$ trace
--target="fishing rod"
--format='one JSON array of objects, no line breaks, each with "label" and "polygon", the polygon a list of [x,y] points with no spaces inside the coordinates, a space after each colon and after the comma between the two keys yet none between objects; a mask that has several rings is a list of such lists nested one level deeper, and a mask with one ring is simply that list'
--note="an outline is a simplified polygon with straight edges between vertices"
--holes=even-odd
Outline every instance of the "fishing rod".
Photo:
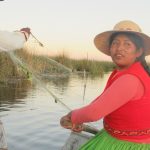
[{"label": "fishing rod", "polygon": [[[94,134],[96,134],[100,131],[96,129],[95,128],[88,125],[83,124],[82,129],[83,127],[83,131],[88,132]],[[53,62],[59,66],[64,68],[66,70],[70,72],[71,72],[73,71],[69,68],[68,68],[65,66],[47,57],[44,57],[47,59],[51,61],[52,62]],[[72,110],[65,104],[61,102],[63,101],[61,101],[51,92],[52,91],[46,90],[50,92],[49,93],[54,97],[56,103],[58,101],[70,111]],[[84,86],[83,101],[84,101],[86,86],[86,80],[87,82],[86,77],[86,72],[84,69],[84,81],[85,79]],[[31,32],[32,37],[37,40],[37,41],[40,45],[41,46],[43,47],[44,46]],[[72,124],[71,123],[66,121],[65,123],[64,121],[64,125],[67,125],[68,123],[68,126],[72,126]]]},{"label": "fishing rod", "polygon": [[[30,73],[32,73],[33,78],[38,82],[36,83],[40,83],[41,87],[43,87],[55,100],[55,102],[58,102],[68,110],[71,111],[71,108],[63,102],[54,94],[52,94],[54,93],[50,91],[41,80],[38,75],[35,75],[37,74],[33,71],[34,70],[30,68],[26,63],[22,61],[15,55],[13,51],[12,51],[8,52],[8,53],[10,57],[16,65],[20,65],[25,67]],[[94,134],[96,134],[100,131],[96,129],[95,128],[85,124],[84,123],[82,127],[83,131]],[[68,124],[70,126],[72,125],[71,122],[64,122],[66,126]]]},{"label": "fishing rod", "polygon": [[32,32],[30,32],[31,36],[38,42],[40,46],[44,47],[44,45],[34,36]]},{"label": "fishing rod", "polygon": [[[60,103],[66,108],[70,111],[71,111],[70,107],[69,107],[63,102],[55,95],[47,88],[43,82],[41,82],[41,79],[36,74],[33,70],[33,69],[30,68],[26,63],[21,61],[14,53],[10,51],[9,53],[8,53],[13,62],[17,65],[19,64],[20,65],[26,68],[26,70],[27,70],[32,73],[33,78],[39,83],[40,83],[41,86],[47,91],[48,91],[48,92],[55,100],[55,102],[59,102]],[[91,130],[90,126],[84,125],[83,126],[83,130],[87,132],[91,131]],[[43,47],[44,45],[33,35],[34,34],[30,32],[31,36],[39,43],[39,45]],[[65,69],[70,72],[72,72],[70,68],[69,70],[66,66],[65,68],[62,64],[61,67],[63,66],[64,70]],[[57,65],[59,64],[58,62]]]}]

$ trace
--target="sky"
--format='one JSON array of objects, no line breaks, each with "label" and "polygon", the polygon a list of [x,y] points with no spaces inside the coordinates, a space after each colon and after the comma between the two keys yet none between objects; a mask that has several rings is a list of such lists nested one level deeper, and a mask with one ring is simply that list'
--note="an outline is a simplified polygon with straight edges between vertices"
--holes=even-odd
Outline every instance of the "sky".
[{"label": "sky", "polygon": [[93,40],[96,35],[102,32],[113,29],[113,26],[118,22],[122,20],[131,20],[137,23],[141,27],[143,32],[150,36],[150,0],[123,0],[125,1],[117,0],[55,0],[5,0],[0,2],[0,17],[1,21],[0,26],[0,30],[14,31],[20,29],[24,27],[30,27],[33,34],[36,38],[44,44],[44,46],[42,49],[30,36],[29,42],[32,46],[31,49],[36,49],[37,53],[42,53],[52,55],[57,54],[64,53],[70,57],[77,59],[84,58],[100,60],[110,60],[109,56],[107,56],[98,51],[94,45]]}]

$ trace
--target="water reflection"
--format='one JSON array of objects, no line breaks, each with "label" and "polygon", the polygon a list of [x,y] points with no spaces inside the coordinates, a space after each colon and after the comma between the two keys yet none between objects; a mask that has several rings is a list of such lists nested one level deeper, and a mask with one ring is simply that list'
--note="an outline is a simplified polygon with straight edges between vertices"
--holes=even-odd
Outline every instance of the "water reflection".
[{"label": "water reflection", "polygon": [[[100,76],[94,77],[87,74],[86,73],[86,77],[83,73],[78,73],[80,74],[64,75],[52,75],[42,76],[41,75],[40,80],[46,88],[47,86],[48,88],[48,90],[52,92],[55,96],[59,98],[60,100],[64,98],[64,95],[66,95],[65,99],[69,99],[67,98],[70,97],[70,92],[72,96],[73,93],[74,95],[74,97],[79,97],[84,101],[86,93],[88,92],[87,85],[90,86],[91,86],[92,82],[94,82],[97,80],[101,81],[102,83],[103,77]],[[8,111],[12,108],[22,107],[18,104],[25,104],[26,102],[25,100],[28,95],[29,91],[33,91],[33,86],[35,86],[35,84],[32,84],[30,80],[11,80],[13,81],[6,83],[8,84],[1,84],[0,87],[0,112],[4,111]],[[35,83],[38,84],[38,83],[39,82]]]},{"label": "water reflection", "polygon": [[103,79],[104,75],[97,76],[91,75],[86,73],[86,74],[79,72],[81,73],[75,73],[74,75],[74,73],[70,75],[68,74],[54,75],[50,75],[42,76],[41,78],[41,82],[42,80],[45,84],[46,85],[53,89],[53,90],[57,89],[57,93],[58,91],[63,94],[64,92],[70,88],[70,86],[75,86],[79,81],[82,85],[83,83],[83,87],[86,88],[87,81],[93,81]]},{"label": "water reflection", "polygon": [[[0,84],[0,111],[7,111],[15,105],[13,104],[26,103],[22,100],[25,99],[27,97],[28,93],[32,86],[31,81],[27,80],[18,80],[15,82],[10,82],[6,84]],[[15,107],[17,107],[16,105]]]},{"label": "water reflection", "polygon": [[[60,150],[66,141],[70,133],[68,130],[62,129],[59,123],[60,118],[69,111],[64,106],[59,103],[54,103],[54,99],[50,95],[41,85],[36,82],[34,86],[29,82],[24,81],[24,82],[16,84],[15,82],[14,84],[2,85],[0,87],[0,116],[5,128],[8,144],[9,149],[14,150]],[[73,74],[69,76],[49,76],[41,80],[44,84],[44,86],[49,86],[49,90],[51,91],[59,98],[68,106],[72,109],[80,107],[86,103],[88,103],[100,94],[106,82],[107,75],[102,78],[98,77],[95,79],[91,78],[88,76],[86,84],[86,92],[84,89],[84,83],[85,83],[83,74],[77,75],[78,74]],[[85,96],[85,100],[83,103],[83,93],[85,92]]]},{"label": "water reflection", "polygon": [[67,87],[69,85],[70,79],[70,75],[66,74],[67,75],[63,74],[65,75],[59,75],[51,76],[47,76],[45,79],[43,76],[44,81],[47,83],[53,84],[54,86],[62,88],[60,87]]}]

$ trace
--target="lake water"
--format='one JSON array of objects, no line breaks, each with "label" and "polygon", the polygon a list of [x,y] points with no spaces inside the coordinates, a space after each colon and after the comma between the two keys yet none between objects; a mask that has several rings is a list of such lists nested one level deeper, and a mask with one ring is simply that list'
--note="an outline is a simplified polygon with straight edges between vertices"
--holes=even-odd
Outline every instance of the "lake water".
[{"label": "lake water", "polygon": [[[25,81],[21,81],[16,84],[12,83],[8,85],[0,85],[0,119],[3,123],[7,139],[8,147],[9,150],[60,150],[69,136],[70,131],[61,127],[59,123],[60,118],[64,115],[70,111],[66,107],[73,109],[80,107],[87,104],[97,97],[102,91],[106,83],[109,74],[106,74],[102,77],[90,78],[89,76],[86,81],[82,75],[74,75],[74,74],[67,77],[57,77],[42,81],[43,85],[39,84],[38,82],[34,83],[35,84]],[[45,87],[55,95],[59,100],[63,102],[66,106],[65,106],[58,102],[56,103],[54,99],[45,88]],[[91,124],[101,128],[103,123],[99,123]]]}]

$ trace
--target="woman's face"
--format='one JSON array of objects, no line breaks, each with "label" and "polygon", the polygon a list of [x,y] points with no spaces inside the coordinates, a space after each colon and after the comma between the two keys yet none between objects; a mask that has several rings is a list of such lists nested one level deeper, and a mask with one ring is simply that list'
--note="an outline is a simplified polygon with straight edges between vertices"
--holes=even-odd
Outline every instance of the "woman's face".
[{"label": "woman's face", "polygon": [[113,40],[110,46],[110,54],[114,63],[120,68],[118,69],[123,69],[127,68],[132,64],[135,62],[136,58],[140,56],[140,54],[141,56],[143,51],[142,49],[138,50],[137,50],[136,46],[126,35],[122,34],[118,34]]}]

